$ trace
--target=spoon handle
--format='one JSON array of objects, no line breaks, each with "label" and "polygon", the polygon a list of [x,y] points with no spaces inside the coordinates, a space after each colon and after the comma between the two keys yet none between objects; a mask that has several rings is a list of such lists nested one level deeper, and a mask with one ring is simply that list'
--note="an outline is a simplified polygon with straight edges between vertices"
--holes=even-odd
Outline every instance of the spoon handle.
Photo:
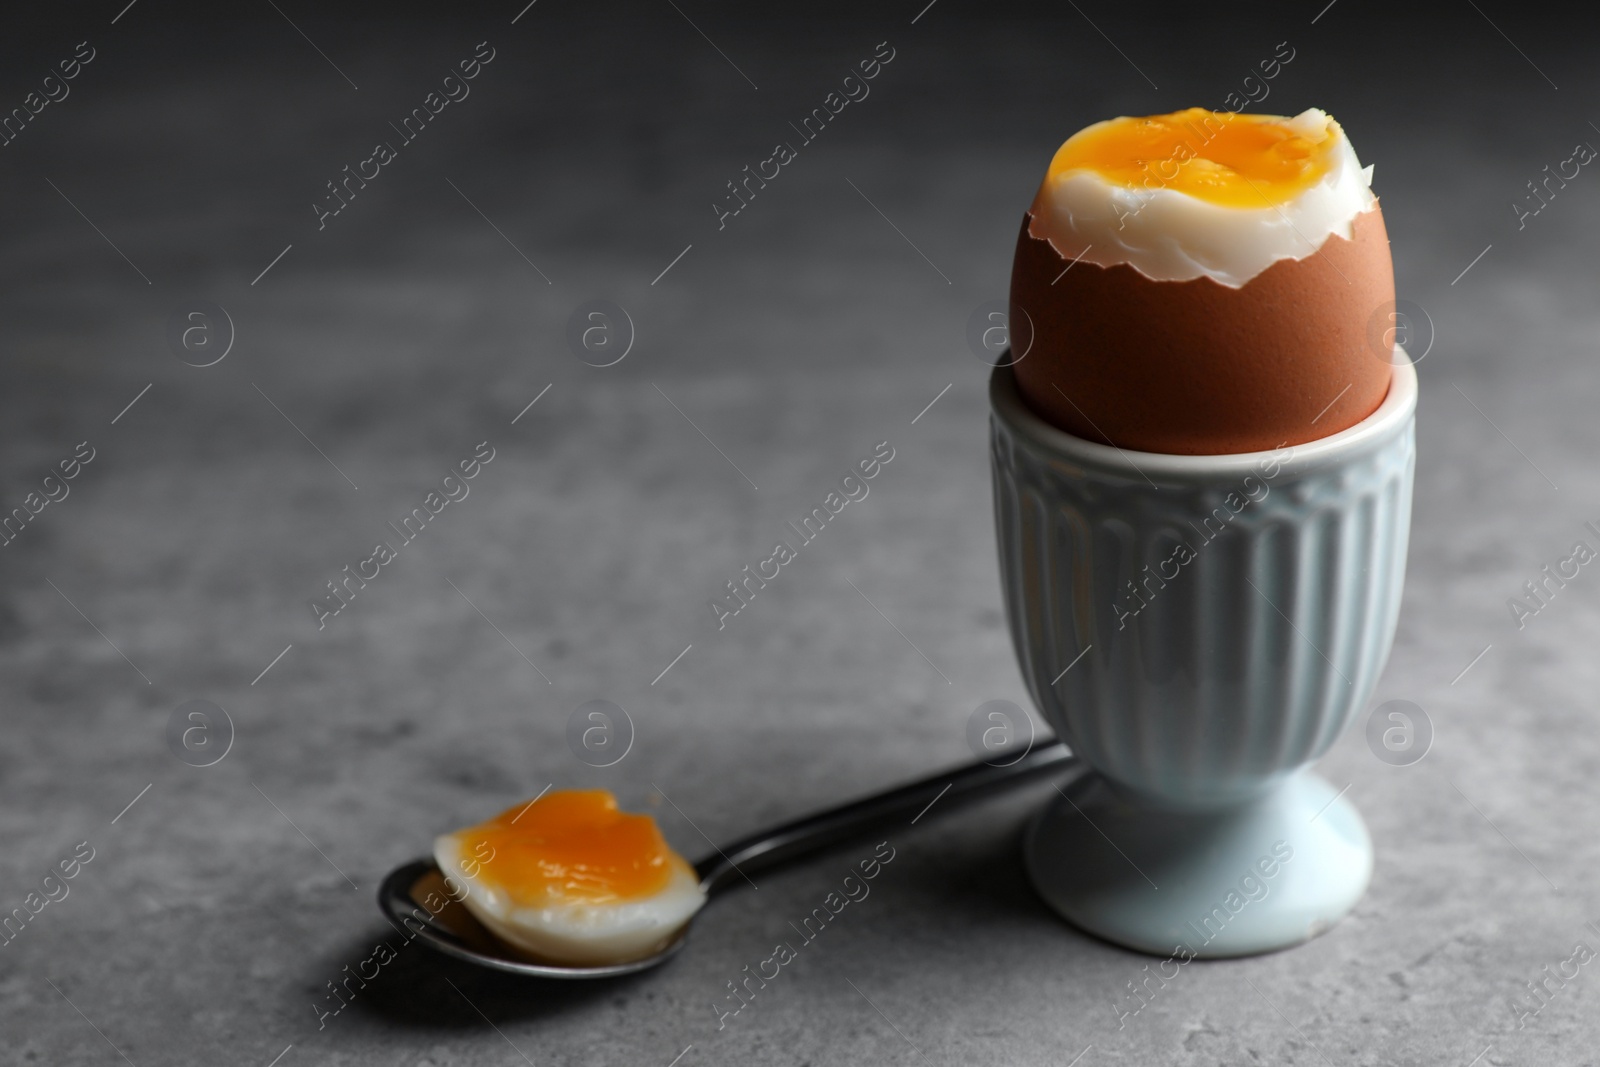
[{"label": "spoon handle", "polygon": [[1062,773],[1078,763],[1064,744],[1056,739],[1036,745],[1013,763],[997,766],[983,761],[960,767],[804,817],[746,837],[718,849],[695,864],[704,891],[711,895],[760,871],[765,871],[808,853],[901,821],[916,821],[937,800],[943,809],[963,801],[975,800],[1047,775]]}]

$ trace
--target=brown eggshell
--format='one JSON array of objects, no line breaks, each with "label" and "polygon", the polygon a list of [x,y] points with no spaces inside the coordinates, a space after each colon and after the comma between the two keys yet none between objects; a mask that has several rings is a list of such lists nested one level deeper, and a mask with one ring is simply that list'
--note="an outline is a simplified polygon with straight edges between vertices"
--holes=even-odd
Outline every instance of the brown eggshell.
[{"label": "brown eggshell", "polygon": [[1048,241],[1031,237],[1025,217],[1014,260],[1010,303],[1014,344],[1032,322],[1032,344],[1014,367],[1020,393],[1037,414],[1076,436],[1133,450],[1174,454],[1222,454],[1264,450],[1325,437],[1356,424],[1376,410],[1386,395],[1392,369],[1380,339],[1394,300],[1392,261],[1381,211],[1376,204],[1354,220],[1351,240],[1330,235],[1316,253],[1297,260],[1280,260],[1238,289],[1204,278],[1181,282],[1152,280],[1128,265],[1102,266],[1064,260]]}]

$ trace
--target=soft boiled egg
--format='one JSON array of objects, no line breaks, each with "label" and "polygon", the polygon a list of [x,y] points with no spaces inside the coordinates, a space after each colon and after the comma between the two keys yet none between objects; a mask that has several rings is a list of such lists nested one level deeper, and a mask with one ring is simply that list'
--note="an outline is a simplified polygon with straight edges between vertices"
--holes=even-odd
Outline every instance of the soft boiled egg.
[{"label": "soft boiled egg", "polygon": [[693,868],[668,846],[651,816],[620,811],[615,797],[605,790],[553,791],[505,811],[486,822],[436,838],[434,860],[453,885],[466,887],[461,902],[494,936],[543,961],[578,967],[627,962],[651,955],[670,944],[706,899]]},{"label": "soft boiled egg", "polygon": [[1373,413],[1387,395],[1392,359],[1394,284],[1388,239],[1368,167],[1363,169],[1340,124],[1318,109],[1287,117],[1195,109],[1165,115],[1113,119],[1088,126],[1060,146],[1022,226],[1013,267],[1011,301],[1012,338],[1032,337],[1013,357],[1018,389],[1035,412],[1074,435],[1140,451],[1187,454],[1238,453],[1298,444],[1344,430]]}]

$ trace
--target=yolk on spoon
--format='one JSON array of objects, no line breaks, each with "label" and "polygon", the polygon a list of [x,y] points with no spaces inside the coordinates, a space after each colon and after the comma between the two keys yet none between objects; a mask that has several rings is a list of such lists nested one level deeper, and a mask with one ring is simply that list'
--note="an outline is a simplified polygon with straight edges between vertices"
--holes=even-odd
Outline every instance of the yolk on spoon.
[{"label": "yolk on spoon", "polygon": [[1327,174],[1337,137],[1332,121],[1315,137],[1277,117],[1193,108],[1165,115],[1118,118],[1090,126],[1065,142],[1051,162],[1048,181],[1074,170],[1089,171],[1129,188],[1170,189],[1216,205],[1244,208],[1286,204]]},{"label": "yolk on spoon", "polygon": [[482,861],[476,877],[506,894],[515,905],[536,907],[555,903],[616,904],[646,898],[662,891],[670,881],[674,864],[684,863],[668,846],[651,816],[621,812],[613,795],[606,790],[555,791],[525,806],[511,808],[487,822],[460,832],[464,855],[478,856]]}]

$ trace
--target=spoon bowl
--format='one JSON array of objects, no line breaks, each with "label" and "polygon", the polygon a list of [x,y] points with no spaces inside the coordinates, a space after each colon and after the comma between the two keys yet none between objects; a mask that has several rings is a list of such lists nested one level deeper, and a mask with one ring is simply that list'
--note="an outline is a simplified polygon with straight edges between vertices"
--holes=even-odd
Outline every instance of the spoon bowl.
[{"label": "spoon bowl", "polygon": [[[491,934],[448,890],[442,873],[430,856],[402,864],[387,875],[378,891],[378,905],[390,922],[438,951],[470,963],[524,976],[567,979],[589,979],[617,977],[642,971],[662,963],[680,950],[687,938],[687,924],[670,944],[653,955],[629,962],[597,966],[577,966],[539,962]],[[431,911],[425,900],[445,901],[437,911]]]}]

